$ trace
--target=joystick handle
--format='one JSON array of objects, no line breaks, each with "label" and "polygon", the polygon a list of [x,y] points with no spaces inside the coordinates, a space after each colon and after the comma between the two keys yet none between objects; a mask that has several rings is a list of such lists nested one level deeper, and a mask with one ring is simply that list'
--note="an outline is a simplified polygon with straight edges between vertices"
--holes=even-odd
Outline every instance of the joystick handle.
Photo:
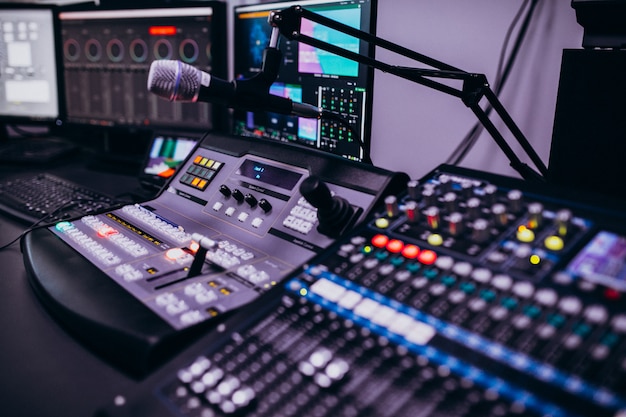
[{"label": "joystick handle", "polygon": [[317,230],[321,233],[333,237],[337,237],[354,223],[356,211],[347,200],[338,196],[333,196],[326,183],[316,176],[310,176],[303,181],[300,186],[300,191],[303,196],[311,205],[317,209],[317,215],[319,223]]}]

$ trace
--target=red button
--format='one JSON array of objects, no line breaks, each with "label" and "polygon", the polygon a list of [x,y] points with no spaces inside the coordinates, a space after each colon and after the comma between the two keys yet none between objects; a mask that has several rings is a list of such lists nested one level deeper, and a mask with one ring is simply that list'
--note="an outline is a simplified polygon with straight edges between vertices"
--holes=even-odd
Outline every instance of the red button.
[{"label": "red button", "polygon": [[420,251],[419,247],[415,245],[406,245],[402,251],[402,255],[406,258],[410,259],[414,259],[419,255]]},{"label": "red button", "polygon": [[378,234],[373,237],[371,241],[374,246],[380,248],[382,248],[386,246],[389,240],[390,239],[386,236],[381,234]]},{"label": "red button", "polygon": [[389,252],[394,253],[400,253],[403,249],[405,244],[401,241],[396,239],[392,239],[387,243],[386,247]]},{"label": "red button", "polygon": [[424,250],[419,253],[418,258],[419,262],[426,265],[430,265],[434,263],[435,262],[437,258],[437,254],[434,252],[430,250]]},{"label": "red button", "polygon": [[620,292],[617,291],[609,288],[604,291],[604,296],[608,299],[613,301],[617,300],[621,298],[621,296]]}]

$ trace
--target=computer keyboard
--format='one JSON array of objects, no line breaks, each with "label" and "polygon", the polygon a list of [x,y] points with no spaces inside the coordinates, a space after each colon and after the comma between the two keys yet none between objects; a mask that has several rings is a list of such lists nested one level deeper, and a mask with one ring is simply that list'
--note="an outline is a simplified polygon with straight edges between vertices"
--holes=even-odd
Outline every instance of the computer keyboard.
[{"label": "computer keyboard", "polygon": [[29,223],[44,222],[51,222],[94,213],[116,205],[121,202],[114,198],[75,183],[47,173],[43,173],[0,180],[0,213],[5,213]]}]

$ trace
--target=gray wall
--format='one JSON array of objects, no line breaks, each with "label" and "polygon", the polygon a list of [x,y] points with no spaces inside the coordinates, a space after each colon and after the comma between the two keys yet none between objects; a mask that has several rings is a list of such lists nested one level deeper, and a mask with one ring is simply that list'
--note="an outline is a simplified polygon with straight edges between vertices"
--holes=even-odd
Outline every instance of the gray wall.
[{"label": "gray wall", "polygon": [[[469,72],[484,73],[493,83],[503,40],[509,25],[524,0],[379,0],[378,36]],[[372,146],[372,158],[375,165],[388,169],[404,171],[416,179],[444,162],[475,122],[475,116],[459,99],[378,71],[375,77]],[[577,24],[574,10],[568,0],[540,0],[517,62],[500,99],[544,162],[548,163],[562,52],[563,48],[581,48],[583,28]],[[509,162],[487,133],[483,133],[475,146],[461,165],[490,172],[518,176],[509,166]],[[421,66],[385,51],[378,50],[377,58],[390,64],[413,66]],[[521,150],[507,133],[506,137],[520,156]],[[248,0],[231,0],[230,5],[256,2]],[[506,131],[497,118],[492,118],[501,131]]]}]

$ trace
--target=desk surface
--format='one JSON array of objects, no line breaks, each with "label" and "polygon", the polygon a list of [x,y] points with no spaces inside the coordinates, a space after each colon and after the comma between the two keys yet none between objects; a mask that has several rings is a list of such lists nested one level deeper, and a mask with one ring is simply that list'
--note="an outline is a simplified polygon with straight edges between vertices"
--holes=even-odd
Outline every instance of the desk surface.
[{"label": "desk surface", "polygon": [[[2,331],[2,340],[0,350],[0,415],[15,416],[90,416],[102,405],[137,381],[110,365],[83,346],[58,323],[40,303],[30,287],[22,259],[19,241],[9,247],[0,251],[0,327]],[[139,183],[136,177],[90,170],[78,159],[52,167],[48,171],[113,196],[139,189]],[[0,215],[0,246],[16,238],[28,225]],[[9,168],[5,166],[0,171],[0,178],[15,171],[32,171],[33,167],[17,167]]]}]

